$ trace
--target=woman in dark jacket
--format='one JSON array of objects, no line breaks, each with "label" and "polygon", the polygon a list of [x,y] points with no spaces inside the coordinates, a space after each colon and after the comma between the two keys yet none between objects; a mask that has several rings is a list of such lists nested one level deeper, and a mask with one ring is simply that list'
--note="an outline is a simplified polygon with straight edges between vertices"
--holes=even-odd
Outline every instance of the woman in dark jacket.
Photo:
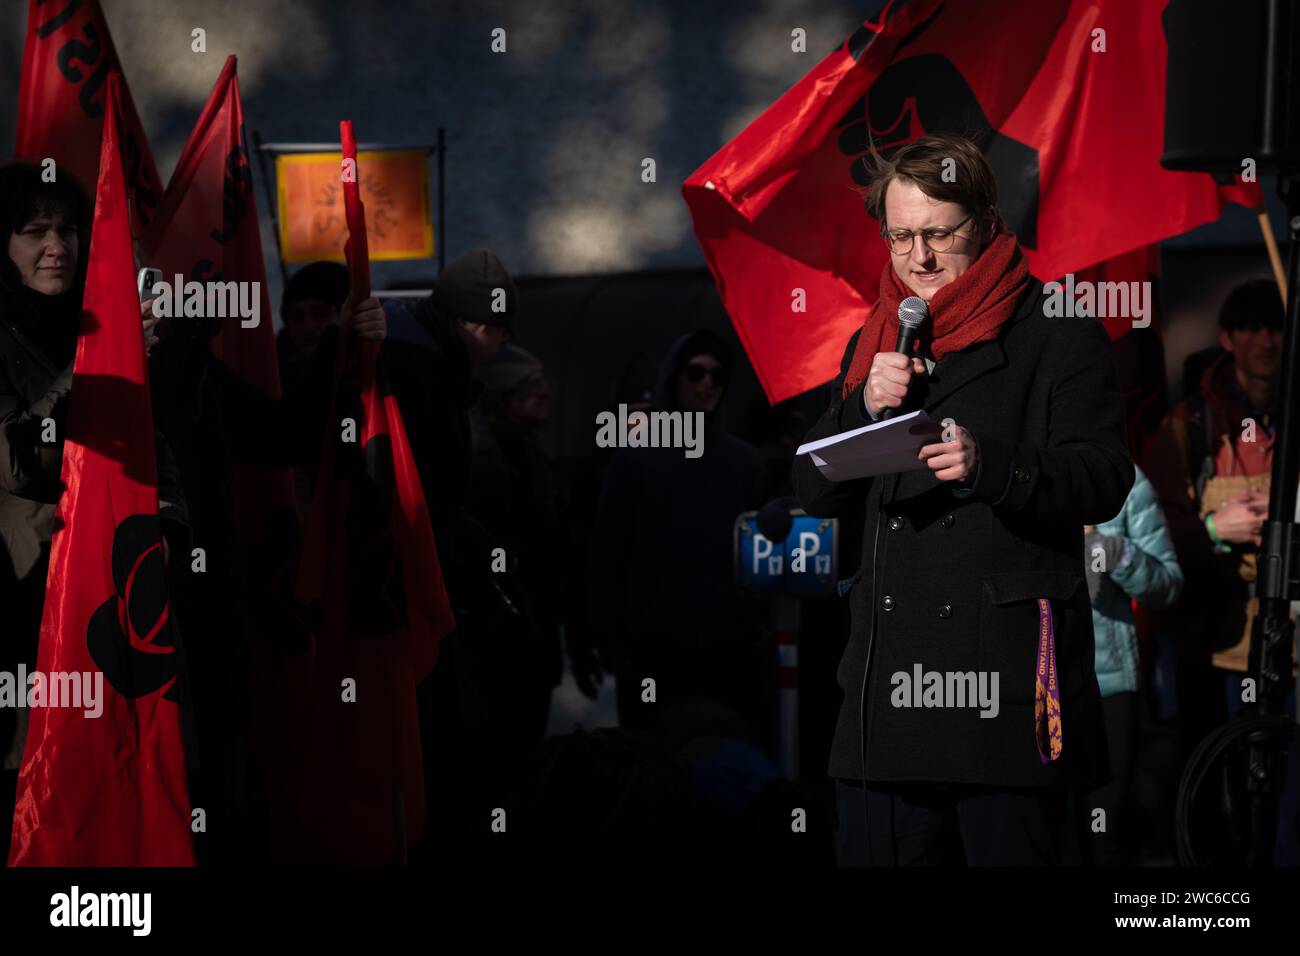
[{"label": "woman in dark jacket", "polygon": [[[0,230],[5,254],[0,256],[0,671],[15,673],[20,662],[34,670],[56,506],[61,494],[62,439],[72,381],[89,238],[91,204],[81,188],[61,171],[56,182],[45,182],[39,166],[15,164],[0,169]],[[26,709],[0,709],[0,859],[6,859],[18,766],[22,756]],[[175,470],[165,444],[158,443],[160,512],[168,531],[183,533],[185,512]]]},{"label": "woman in dark jacket", "polygon": [[[823,476],[806,455],[795,457],[793,482],[804,509],[819,517],[864,515],[862,564],[849,591],[853,631],[838,674],[844,697],[828,769],[839,780],[840,860],[890,865],[946,860],[947,837],[960,833],[968,864],[1060,863],[1074,856],[1067,792],[1103,782],[1108,772],[1082,552],[1082,526],[1107,521],[1121,509],[1135,474],[1124,440],[1122,404],[1107,334],[1094,318],[1054,318],[1042,285],[1032,279],[1016,239],[1002,227],[993,172],[975,144],[957,137],[932,136],[906,146],[878,165],[867,204],[893,254],[883,273],[879,302],[848,344],[828,409],[807,437],[810,441],[869,424],[889,408],[924,409],[934,421],[952,419],[941,439],[922,448],[917,470],[836,483]],[[894,352],[899,301],[910,294],[927,300],[931,312],[914,358]]]}]

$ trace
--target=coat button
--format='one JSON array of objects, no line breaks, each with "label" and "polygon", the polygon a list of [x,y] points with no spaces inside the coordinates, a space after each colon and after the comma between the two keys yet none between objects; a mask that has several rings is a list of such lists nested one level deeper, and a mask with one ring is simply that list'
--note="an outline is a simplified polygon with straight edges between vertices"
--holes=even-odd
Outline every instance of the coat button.
[{"label": "coat button", "polygon": [[882,598],[881,605],[885,611],[892,611],[895,606],[895,601],[891,595],[886,595]]},{"label": "coat button", "polygon": [[943,528],[952,528],[955,522],[954,514],[949,513],[944,515],[940,522]]},{"label": "coat button", "polygon": [[939,616],[945,619],[951,617],[952,613],[952,609],[951,605],[945,604],[939,607]]},{"label": "coat button", "polygon": [[899,516],[894,516],[889,521],[889,528],[893,531],[898,531],[902,529],[905,523],[903,518]]},{"label": "coat button", "polygon": [[1023,483],[1027,482],[1030,477],[1029,473],[1024,467],[1017,466],[1013,471],[1013,477],[1016,482]]}]

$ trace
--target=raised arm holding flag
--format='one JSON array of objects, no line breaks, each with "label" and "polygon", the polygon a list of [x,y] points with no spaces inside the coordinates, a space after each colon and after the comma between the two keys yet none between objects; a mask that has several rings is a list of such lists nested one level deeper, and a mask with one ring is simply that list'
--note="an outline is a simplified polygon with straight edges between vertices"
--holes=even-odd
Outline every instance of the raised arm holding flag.
[{"label": "raised arm holding flag", "polygon": [[371,297],[364,216],[357,187],[356,146],[349,122],[342,123],[344,160],[342,174],[349,232],[346,254],[353,283],[344,324],[357,332],[358,350],[347,335],[336,342],[337,380],[307,528],[296,590],[313,623],[313,679],[304,730],[306,752],[292,828],[297,845],[284,848],[297,859],[333,863],[388,864],[405,861],[408,846],[423,833],[427,816],[415,686],[430,673],[437,659],[437,643],[455,627],[442,577],[424,498],[400,412],[385,384],[373,325],[384,321],[376,300]]}]

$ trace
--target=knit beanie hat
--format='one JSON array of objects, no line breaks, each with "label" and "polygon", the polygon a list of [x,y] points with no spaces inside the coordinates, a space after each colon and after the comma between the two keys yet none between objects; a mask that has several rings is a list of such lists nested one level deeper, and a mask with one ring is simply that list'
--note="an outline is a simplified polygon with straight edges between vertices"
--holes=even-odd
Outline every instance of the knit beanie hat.
[{"label": "knit beanie hat", "polygon": [[518,306],[516,288],[510,276],[498,257],[488,249],[475,249],[460,256],[447,265],[440,274],[433,296],[435,306],[441,311],[451,316],[465,321],[505,327],[512,330]]},{"label": "knit beanie hat", "polygon": [[341,309],[349,294],[350,282],[349,272],[345,266],[338,262],[318,261],[305,265],[290,277],[284,289],[281,302],[281,317],[285,317],[291,305],[300,301],[318,301]]},{"label": "knit beanie hat", "polygon": [[638,353],[629,362],[615,385],[614,394],[614,404],[651,404],[654,400],[654,390],[659,371],[659,364],[643,353]]},{"label": "knit beanie hat", "polygon": [[529,352],[508,342],[491,357],[483,362],[477,373],[477,377],[488,391],[508,392],[514,390],[532,374],[542,369],[542,363]]}]

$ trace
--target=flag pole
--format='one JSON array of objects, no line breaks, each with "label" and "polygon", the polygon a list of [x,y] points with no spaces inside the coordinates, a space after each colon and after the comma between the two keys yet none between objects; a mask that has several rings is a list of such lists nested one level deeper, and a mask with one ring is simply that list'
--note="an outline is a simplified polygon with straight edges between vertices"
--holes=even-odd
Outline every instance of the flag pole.
[{"label": "flag pole", "polygon": [[271,217],[279,265],[283,283],[287,285],[289,276],[283,253],[278,216],[278,203],[277,198],[271,191],[272,174],[268,173],[267,169],[266,154],[260,134],[260,130],[254,129],[252,132],[255,150],[258,156],[264,191],[267,197],[268,210]]},{"label": "flag pole", "polygon": [[1265,244],[1274,275],[1281,297],[1284,309],[1287,303],[1287,285],[1285,271],[1275,237],[1269,221],[1266,208],[1262,206],[1255,210],[1258,224]]},{"label": "flag pole", "polygon": [[436,256],[437,256],[439,272],[445,267],[446,242],[445,221],[445,130],[442,126],[437,131],[436,143],[437,147],[437,227],[438,235]]}]

